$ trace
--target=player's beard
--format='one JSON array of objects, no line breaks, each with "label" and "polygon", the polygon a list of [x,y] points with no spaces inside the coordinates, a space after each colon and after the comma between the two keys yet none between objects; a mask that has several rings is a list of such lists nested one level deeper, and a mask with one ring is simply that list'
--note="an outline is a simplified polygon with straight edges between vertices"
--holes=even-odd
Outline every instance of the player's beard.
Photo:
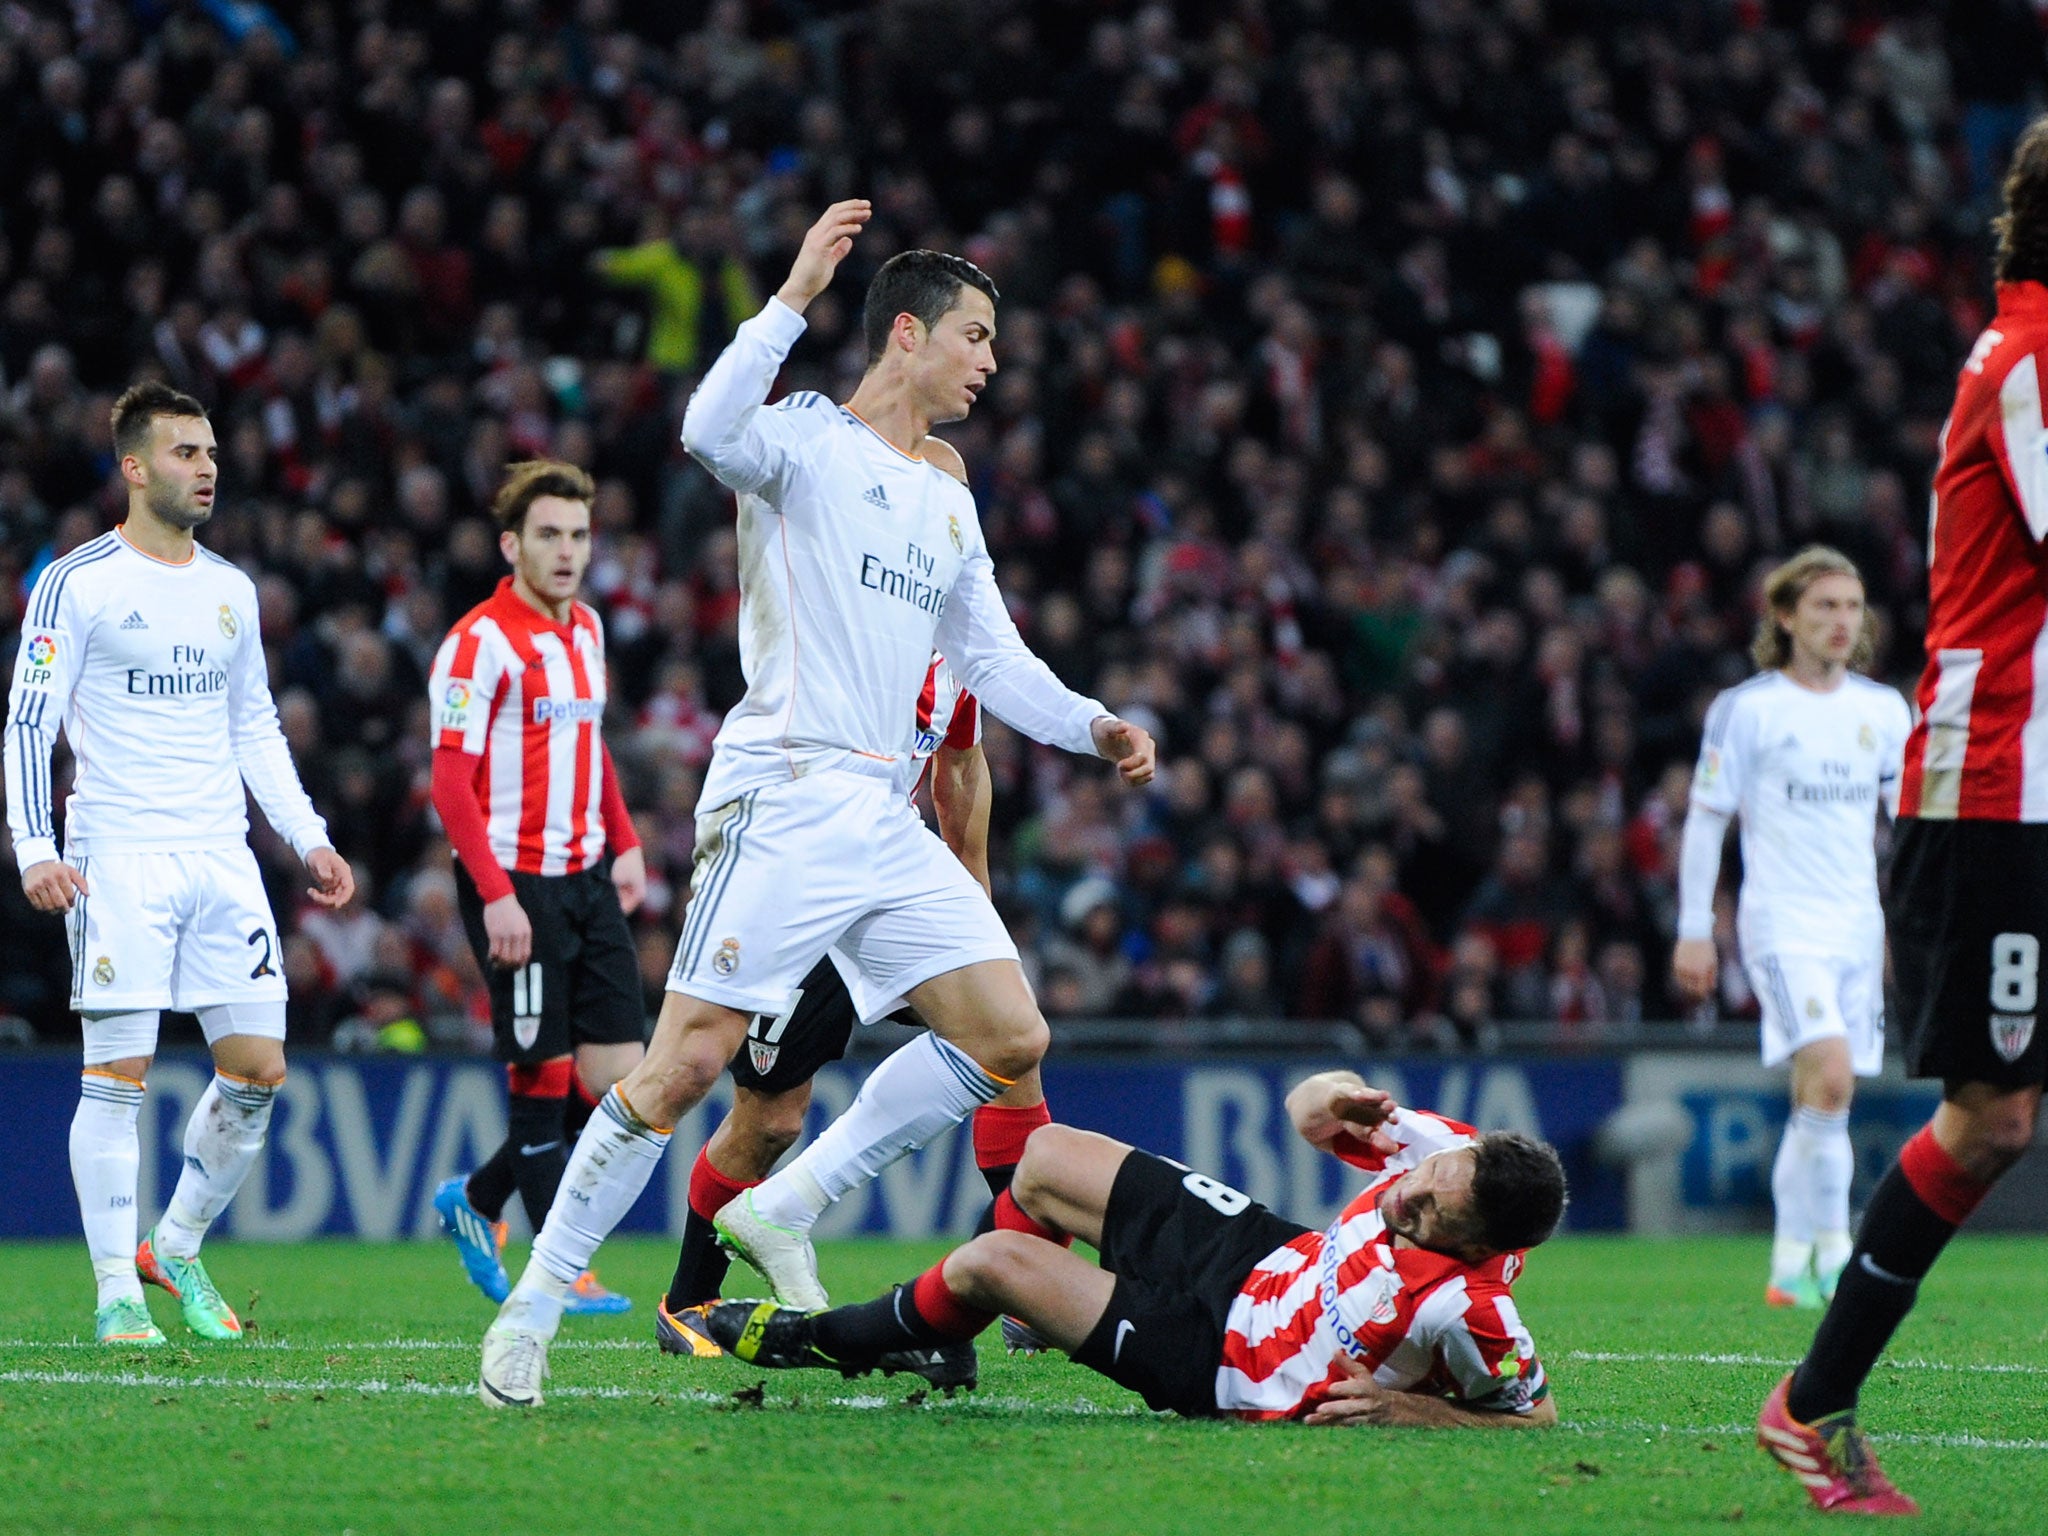
[{"label": "player's beard", "polygon": [[202,525],[211,518],[212,504],[203,505],[188,499],[191,491],[165,482],[153,482],[145,489],[145,500],[152,514],[160,521],[170,526],[189,531]]}]

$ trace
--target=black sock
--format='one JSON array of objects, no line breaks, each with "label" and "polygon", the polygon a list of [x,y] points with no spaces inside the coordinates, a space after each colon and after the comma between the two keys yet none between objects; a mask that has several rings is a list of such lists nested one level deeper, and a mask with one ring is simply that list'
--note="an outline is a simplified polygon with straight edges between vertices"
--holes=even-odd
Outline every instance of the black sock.
[{"label": "black sock", "polygon": [[912,1285],[905,1284],[870,1302],[838,1307],[813,1318],[814,1335],[819,1349],[836,1361],[849,1364],[874,1360],[884,1354],[909,1348],[928,1348],[954,1341],[931,1327],[917,1310]]},{"label": "black sock", "polygon": [[596,1109],[600,1100],[589,1097],[587,1091],[579,1078],[573,1078],[565,1102],[563,1122],[567,1148],[572,1149]]},{"label": "black sock", "polygon": [[991,1200],[979,1217],[975,1229],[975,1235],[979,1236],[995,1230],[995,1200],[1011,1187],[1017,1164],[1005,1164],[981,1168],[981,1172],[990,1190]]},{"label": "black sock", "polygon": [[504,1206],[516,1188],[512,1155],[509,1144],[503,1144],[468,1177],[465,1191],[470,1204],[486,1221],[494,1223],[501,1219]]},{"label": "black sock", "polygon": [[1860,1388],[1896,1329],[1915,1304],[1918,1285],[1957,1228],[1929,1208],[1895,1162],[1875,1190],[1832,1301],[1790,1386],[1786,1408],[1797,1421],[1810,1424],[1822,1417],[1854,1408]]},{"label": "black sock", "polygon": [[719,1246],[711,1219],[690,1208],[687,1212],[676,1268],[666,1299],[667,1308],[672,1313],[719,1297],[730,1263],[729,1255]]},{"label": "black sock", "polygon": [[556,1098],[511,1094],[509,1101],[507,1147],[514,1178],[532,1228],[537,1234],[545,1222],[566,1167],[568,1145],[564,1137],[563,1100]]}]

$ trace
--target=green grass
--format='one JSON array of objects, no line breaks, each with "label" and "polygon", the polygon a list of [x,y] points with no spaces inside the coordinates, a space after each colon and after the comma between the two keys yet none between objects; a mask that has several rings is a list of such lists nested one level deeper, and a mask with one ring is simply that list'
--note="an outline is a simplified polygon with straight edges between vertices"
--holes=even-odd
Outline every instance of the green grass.
[{"label": "green grass", "polygon": [[[105,1352],[89,1345],[89,1277],[78,1245],[1,1245],[0,1528],[10,1532],[266,1532],[771,1533],[1252,1532],[1367,1531],[1369,1536],[1815,1529],[1798,1488],[1750,1446],[1755,1405],[1809,1336],[1813,1319],[1761,1308],[1762,1240],[1572,1240],[1539,1253],[1517,1294],[1550,1372],[1565,1426],[1546,1434],[1336,1430],[1188,1423],[1146,1414],[1131,1396],[1056,1356],[1014,1361],[985,1344],[980,1393],[911,1407],[906,1381],[845,1383],[818,1372],[768,1375],[764,1407],[744,1408],[731,1395],[765,1374],[725,1362],[674,1362],[653,1349],[648,1312],[673,1259],[666,1241],[617,1241],[603,1250],[603,1277],[642,1306],[624,1319],[570,1319],[556,1348],[548,1404],[532,1413],[489,1412],[474,1400],[475,1349],[490,1309],[461,1279],[452,1250],[430,1245],[218,1245],[208,1256],[221,1289],[260,1325],[253,1345],[192,1341],[160,1292],[151,1301],[171,1348]],[[2048,1502],[2048,1240],[1967,1238],[1948,1253],[1863,1401],[1889,1470],[1926,1505],[1925,1531],[2040,1532]],[[939,1248],[854,1242],[826,1248],[823,1275],[837,1295],[856,1299],[917,1271]],[[758,1288],[741,1268],[728,1289]]]}]

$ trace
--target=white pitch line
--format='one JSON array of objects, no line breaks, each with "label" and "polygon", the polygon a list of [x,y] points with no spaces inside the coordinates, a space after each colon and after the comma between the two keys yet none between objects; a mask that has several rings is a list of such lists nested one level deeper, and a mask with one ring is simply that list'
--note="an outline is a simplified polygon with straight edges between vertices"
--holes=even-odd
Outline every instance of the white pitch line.
[{"label": "white pitch line", "polygon": [[[303,1343],[280,1339],[256,1339],[228,1345],[229,1352],[256,1351],[316,1354],[373,1351],[481,1351],[481,1334],[475,1339],[400,1339],[327,1343]],[[119,1347],[100,1344],[93,1340],[56,1340],[0,1339],[0,1349],[69,1349],[118,1353]],[[597,1340],[554,1340],[550,1350],[604,1351],[640,1351],[654,1348],[651,1342],[615,1339]]]},{"label": "white pitch line", "polygon": [[[1582,1434],[1620,1433],[1666,1436],[1719,1435],[1745,1441],[1756,1432],[1754,1424],[1678,1425],[1647,1421],[1588,1419],[1563,1419],[1560,1426]],[[1992,1438],[1965,1433],[1935,1434],[1871,1431],[1870,1439],[1881,1444],[2019,1452],[2048,1452],[2048,1440]]]},{"label": "white pitch line", "polygon": [[[1743,1353],[1703,1353],[1592,1351],[1566,1351],[1562,1358],[1591,1363],[1659,1363],[1752,1366],[1791,1368],[1801,1363],[1797,1357],[1777,1357]],[[1907,1357],[1880,1359],[1880,1368],[1941,1373],[2048,1375],[2048,1366],[2025,1363],[1961,1363]]]},{"label": "white pitch line", "polygon": [[[0,1384],[278,1392],[371,1396],[392,1394],[439,1398],[474,1396],[474,1385],[374,1379],[358,1381],[176,1376],[162,1373],[0,1370]],[[923,1411],[978,1410],[1018,1415],[1045,1414],[1081,1417],[1154,1417],[1137,1406],[1106,1406],[1083,1399],[1054,1405],[1015,1397],[963,1394],[953,1398],[934,1397],[917,1406]],[[1715,1435],[1739,1439],[1751,1433],[1753,1427],[1738,1424],[1682,1425],[1630,1420],[1568,1419],[1561,1426],[1579,1434],[1639,1434],[1665,1437]],[[2007,1452],[2048,1452],[2048,1440],[1991,1438],[1964,1433],[1932,1434],[1875,1432],[1871,1439],[1886,1444]],[[659,1397],[706,1405],[729,1404],[731,1395],[699,1389],[552,1386],[547,1395],[558,1398],[624,1400]],[[901,1399],[867,1394],[826,1399],[830,1405],[856,1411],[874,1411],[910,1406]]]},{"label": "white pitch line", "polygon": [[[1797,1366],[1800,1359],[1741,1353],[1697,1353],[1598,1351],[1565,1351],[1561,1358],[1588,1363],[1654,1363],[1741,1366],[1764,1366],[1787,1369]],[[1879,1360],[1880,1368],[1898,1370],[1969,1374],[2048,1375],[2048,1366],[2020,1363],[1956,1363],[1909,1357]]]},{"label": "white pitch line", "polygon": [[[159,1373],[13,1370],[0,1372],[0,1383],[76,1386],[99,1386],[305,1393],[374,1395],[395,1394],[431,1397],[474,1396],[475,1385],[411,1381],[262,1378],[234,1378],[215,1375],[179,1376]],[[547,1395],[574,1398],[632,1399],[656,1396],[684,1398],[708,1403],[726,1401],[724,1396],[699,1389],[662,1390],[569,1386],[547,1388]]]}]

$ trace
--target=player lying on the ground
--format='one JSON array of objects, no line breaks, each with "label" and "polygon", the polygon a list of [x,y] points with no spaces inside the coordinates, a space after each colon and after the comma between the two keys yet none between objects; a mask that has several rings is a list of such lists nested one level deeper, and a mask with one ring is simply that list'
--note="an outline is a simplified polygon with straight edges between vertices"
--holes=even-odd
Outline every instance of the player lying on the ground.
[{"label": "player lying on the ground", "polygon": [[[811,971],[780,1014],[757,1014],[729,1068],[734,1088],[732,1108],[697,1155],[689,1180],[687,1216],[671,1287],[655,1308],[655,1336],[663,1353],[712,1358],[723,1353],[709,1335],[704,1314],[719,1298],[730,1261],[714,1223],[731,1202],[766,1179],[801,1133],[817,1070],[845,1055],[855,1024],[873,1020],[860,1007],[839,961],[829,954]],[[901,782],[908,799],[928,780],[940,837],[986,891],[991,779],[981,745],[980,705],[936,654],[918,703],[918,736]],[[1018,1229],[1024,1221],[1012,1202],[1002,1200],[1029,1134],[1050,1120],[1036,1069],[972,1115],[975,1158],[994,1199],[983,1225]],[[1044,1347],[1019,1325],[1005,1319],[1005,1341],[1018,1350]],[[907,1008],[885,1015],[916,1026],[922,1022]]]},{"label": "player lying on the ground", "polygon": [[1054,1243],[1011,1231],[978,1236],[915,1281],[875,1301],[810,1315],[766,1303],[731,1301],[710,1310],[713,1337],[738,1358],[768,1367],[815,1366],[857,1375],[905,1347],[942,1350],[952,1369],[921,1373],[942,1387],[975,1383],[973,1338],[1001,1313],[1013,1313],[1076,1360],[1140,1394],[1150,1407],[1196,1416],[1435,1426],[1549,1425],[1557,1418],[1544,1373],[1510,1295],[1526,1251],[1551,1235],[1566,1204],[1564,1173],[1553,1149],[1518,1133],[1489,1133],[1395,1103],[1348,1071],[1306,1078],[1287,1097],[1288,1114],[1303,1138],[1371,1174],[1371,1181],[1322,1232],[1290,1222],[1216,1180],[1098,1134],[1052,1125],[1033,1134],[1012,1183],[1011,1198],[1037,1222],[1097,1246],[1101,1267]]}]

